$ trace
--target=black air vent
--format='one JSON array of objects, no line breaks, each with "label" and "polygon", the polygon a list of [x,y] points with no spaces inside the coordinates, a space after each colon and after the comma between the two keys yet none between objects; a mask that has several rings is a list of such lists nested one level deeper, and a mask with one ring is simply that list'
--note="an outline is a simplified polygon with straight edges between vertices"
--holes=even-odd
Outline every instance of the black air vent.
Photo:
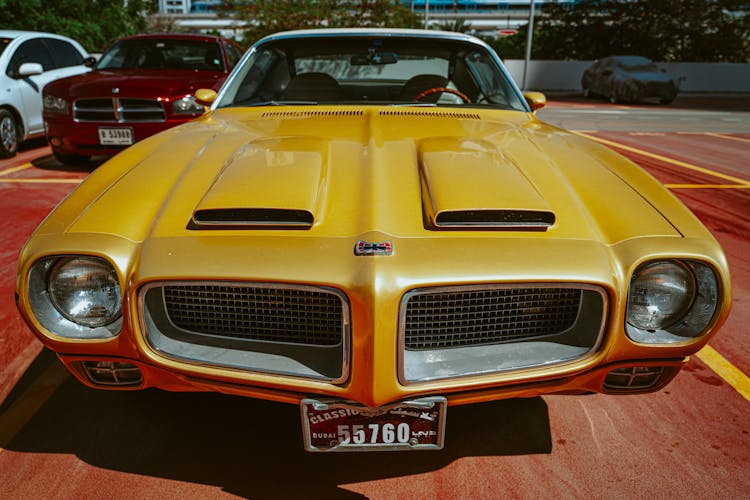
[{"label": "black air vent", "polygon": [[553,212],[539,211],[509,210],[462,210],[460,211],[445,211],[438,214],[435,220],[435,224],[438,228],[455,229],[484,227],[482,228],[512,229],[529,229],[544,230],[555,223],[555,216]]},{"label": "black air vent", "polygon": [[297,118],[320,117],[337,117],[362,116],[363,112],[360,110],[331,110],[309,111],[274,111],[264,112],[261,116],[264,118]]},{"label": "black air vent", "polygon": [[305,210],[283,209],[266,209],[255,208],[251,209],[207,209],[195,211],[189,229],[204,229],[234,227],[252,227],[298,229],[309,229],[315,220],[313,214]]},{"label": "black air vent", "polygon": [[435,111],[412,110],[396,109],[398,110],[388,110],[380,111],[380,116],[392,116],[401,117],[405,116],[414,117],[441,118],[449,118],[468,119],[479,120],[480,116],[474,113]]}]

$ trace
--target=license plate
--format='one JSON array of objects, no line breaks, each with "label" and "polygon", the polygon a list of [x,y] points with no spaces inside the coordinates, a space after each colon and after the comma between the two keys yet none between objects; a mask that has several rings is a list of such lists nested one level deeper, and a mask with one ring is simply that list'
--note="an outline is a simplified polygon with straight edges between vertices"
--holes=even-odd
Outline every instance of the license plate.
[{"label": "license plate", "polygon": [[375,451],[443,449],[447,404],[445,397],[427,397],[402,402],[382,407],[372,408],[345,401],[305,399],[300,402],[305,450],[315,452],[338,451]]},{"label": "license plate", "polygon": [[99,140],[101,145],[132,145],[134,142],[132,128],[126,128],[122,127],[112,128],[100,127],[98,130]]}]

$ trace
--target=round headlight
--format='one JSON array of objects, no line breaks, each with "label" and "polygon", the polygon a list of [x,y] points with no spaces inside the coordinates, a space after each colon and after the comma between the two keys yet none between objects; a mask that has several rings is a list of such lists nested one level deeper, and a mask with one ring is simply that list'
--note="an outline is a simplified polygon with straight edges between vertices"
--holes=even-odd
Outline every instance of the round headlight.
[{"label": "round headlight", "polygon": [[632,276],[628,297],[627,322],[639,329],[650,331],[668,328],[683,319],[689,311],[694,300],[696,288],[695,277],[689,267],[678,261],[656,261],[640,266]]},{"label": "round headlight", "polygon": [[172,110],[174,114],[188,114],[192,115],[197,114],[201,114],[205,112],[205,108],[201,104],[197,103],[194,96],[189,95],[174,101],[172,106]]},{"label": "round headlight", "polygon": [[102,259],[91,257],[75,257],[61,260],[51,269],[48,280],[48,289],[50,298],[54,306],[64,317],[73,322],[88,327],[98,327],[111,323],[121,315],[121,297],[119,284],[116,272],[112,266]]}]

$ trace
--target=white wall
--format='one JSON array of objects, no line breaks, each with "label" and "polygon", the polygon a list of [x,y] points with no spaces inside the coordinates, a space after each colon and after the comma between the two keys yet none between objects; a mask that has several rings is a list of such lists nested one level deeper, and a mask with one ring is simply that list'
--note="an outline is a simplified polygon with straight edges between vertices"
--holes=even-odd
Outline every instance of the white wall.
[{"label": "white wall", "polygon": [[[721,63],[660,63],[674,78],[683,78],[680,85],[680,90],[684,92],[719,92],[730,93],[745,92],[750,93],[750,63],[743,64]],[[526,89],[531,90],[581,92],[580,79],[583,72],[593,61],[545,61],[533,60],[528,64],[526,80]],[[524,64],[524,60],[505,60],[505,64],[508,70],[518,85],[522,86]]]}]

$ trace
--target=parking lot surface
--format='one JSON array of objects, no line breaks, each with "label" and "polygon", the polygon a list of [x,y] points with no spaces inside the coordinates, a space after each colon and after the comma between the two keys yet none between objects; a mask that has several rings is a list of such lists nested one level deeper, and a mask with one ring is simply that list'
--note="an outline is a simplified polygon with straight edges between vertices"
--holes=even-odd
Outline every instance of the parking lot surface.
[{"label": "parking lot surface", "polygon": [[86,388],[69,376],[51,352],[44,350],[22,322],[13,302],[16,261],[23,243],[46,214],[97,165],[77,169],[64,168],[53,159],[43,141],[32,142],[16,158],[0,161],[0,208],[3,238],[0,247],[0,498],[80,497],[175,498],[503,498],[559,497],[630,498],[634,497],[747,498],[750,494],[750,263],[750,110],[746,100],[702,97],[681,97],[671,106],[619,106],[573,98],[554,99],[538,115],[545,121],[576,131],[629,157],[663,183],[699,217],[721,243],[729,259],[733,283],[733,309],[728,321],[709,346],[693,358],[670,386],[658,393],[638,396],[550,396],[450,408],[445,450],[435,452],[310,455],[303,451],[298,407],[215,394],[170,393],[154,390],[135,392],[104,392]]}]

